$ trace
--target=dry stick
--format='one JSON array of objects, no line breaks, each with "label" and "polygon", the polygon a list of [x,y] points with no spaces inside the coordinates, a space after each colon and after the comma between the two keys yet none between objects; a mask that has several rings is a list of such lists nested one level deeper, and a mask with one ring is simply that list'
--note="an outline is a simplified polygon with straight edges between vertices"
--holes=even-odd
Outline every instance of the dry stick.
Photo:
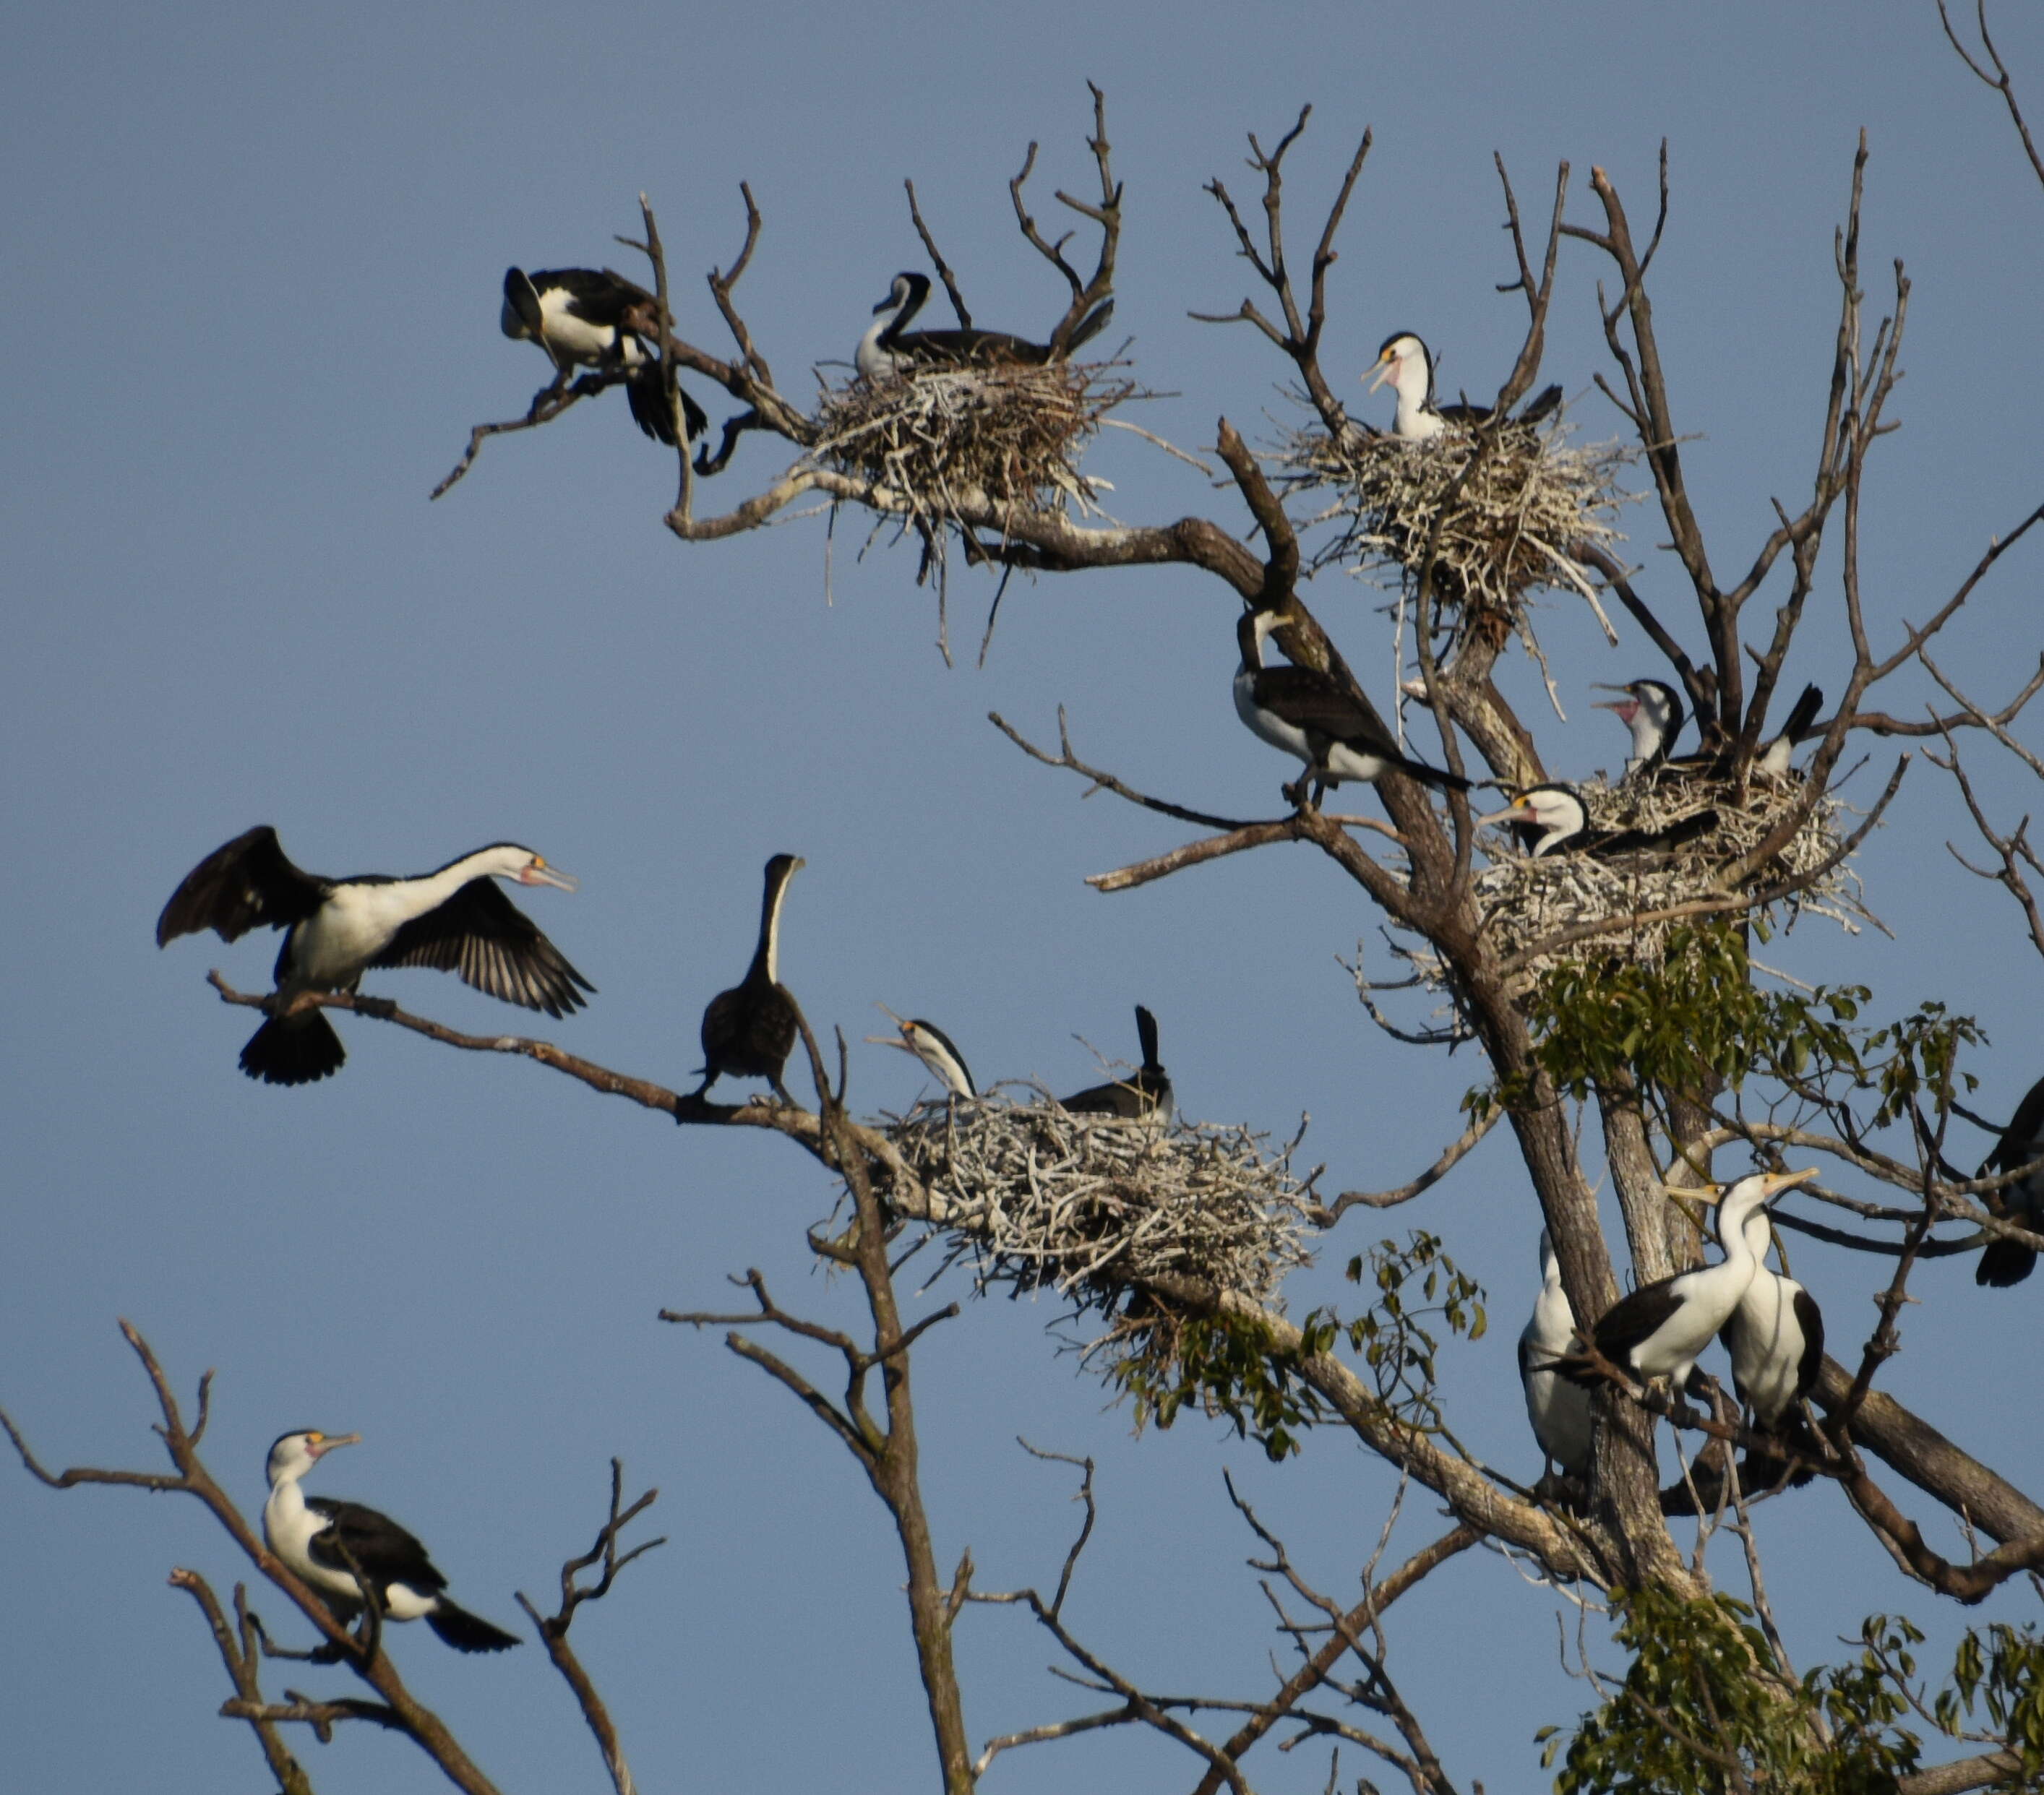
[{"label": "dry stick", "polygon": [[[834,1089],[809,1024],[797,1009],[797,1018],[820,1103],[817,1156],[840,1174],[853,1199],[855,1217],[851,1240],[841,1245],[811,1241],[824,1256],[855,1270],[863,1287],[873,1331],[873,1345],[863,1348],[847,1334],[792,1316],[775,1305],[757,1270],[742,1280],[760,1306],[751,1317],[661,1311],[661,1319],[699,1327],[761,1321],[831,1348],[845,1360],[847,1375],[843,1407],[833,1404],[796,1369],[736,1331],[726,1335],[727,1348],[759,1366],[791,1391],[835,1433],[856,1460],[893,1519],[907,1567],[912,1631],[947,1795],[971,1795],[972,1771],[951,1637],[957,1604],[938,1576],[919,1477],[919,1455],[909,1380],[909,1348],[924,1330],[959,1314],[955,1302],[905,1329],[893,1292],[887,1220],[870,1179],[870,1131],[851,1123],[843,1108],[845,1046],[840,1035],[840,1077]],[[879,1373],[885,1425],[867,1404],[867,1380]],[[969,1579],[969,1565],[960,1566],[960,1583]]]},{"label": "dry stick", "polygon": [[1265,175],[1264,200],[1268,255],[1260,252],[1222,182],[1216,176],[1204,187],[1222,207],[1236,236],[1238,251],[1275,295],[1286,326],[1281,332],[1246,297],[1235,313],[1189,313],[1198,321],[1251,323],[1293,360],[1324,424],[1337,443],[1356,428],[1327,384],[1317,355],[1325,323],[1325,276],[1338,257],[1332,244],[1372,144],[1372,133],[1366,128],[1324,222],[1313,259],[1308,307],[1303,324],[1282,245],[1282,164],[1285,155],[1302,134],[1312,109],[1308,105],[1274,151],[1266,155],[1252,133],[1249,167]]},{"label": "dry stick", "polygon": [[[244,1623],[239,1643],[210,1586],[198,1572],[181,1568],[173,1570],[168,1580],[172,1586],[186,1590],[199,1604],[236,1693],[238,1704],[258,1711],[264,1707],[252,1628],[248,1624],[244,1586],[236,1585],[236,1608]],[[284,1743],[274,1721],[258,1712],[240,1716],[248,1720],[282,1795],[313,1795],[309,1777]]]},{"label": "dry stick", "polygon": [[1852,727],[1886,736],[1944,737],[1954,729],[1985,727],[1991,730],[2011,722],[2044,686],[2044,654],[2040,654],[2038,669],[2005,708],[1992,713],[1967,700],[1965,710],[1942,716],[1934,714],[1922,720],[1904,720],[1885,713],[1856,710],[1852,719]]},{"label": "dry stick", "polygon": [[904,182],[913,223],[918,234],[929,255],[948,296],[959,326],[970,330],[973,320],[951,269],[941,254],[920,213],[913,181],[911,178]]},{"label": "dry stick", "polygon": [[[588,1552],[564,1563],[560,1574],[561,1603],[555,1615],[544,1617],[522,1590],[515,1597],[534,1625],[554,1664],[569,1686],[603,1756],[617,1795],[635,1795],[635,1784],[609,1710],[567,1638],[575,1611],[583,1601],[600,1600],[609,1593],[619,1571],[634,1559],[667,1542],[663,1536],[644,1542],[622,1553],[617,1550],[621,1529],[657,1499],[658,1490],[649,1489],[627,1506],[623,1506],[621,1460],[613,1458],[609,1516]],[[600,1564],[603,1567],[597,1582],[586,1586],[576,1583],[576,1574]]]},{"label": "dry stick", "polygon": [[1501,1107],[1493,1103],[1458,1137],[1428,1168],[1406,1184],[1381,1192],[1348,1191],[1341,1194],[1332,1205],[1311,1214],[1323,1225],[1330,1225],[1351,1206],[1360,1205],[1377,1209],[1401,1205],[1436,1183],[1488,1134],[1505,1113]]},{"label": "dry stick", "polygon": [[1949,840],[1946,848],[1965,869],[1980,877],[2001,884],[2015,899],[2024,913],[2034,945],[2044,954],[2044,917],[2023,869],[2024,863],[2042,873],[2044,869],[2027,838],[2029,818],[2026,816],[2011,836],[2003,837],[1992,828],[1977,800],[1962,765],[1956,742],[1947,734],[1950,758],[1941,761],[1934,754],[1926,754],[1931,762],[1954,776],[1979,833],[2003,861],[2000,872],[1973,866]]},{"label": "dry stick", "polygon": [[[1266,1705],[1221,1746],[1229,1760],[1237,1762],[1278,1723],[1289,1716],[1296,1705],[1324,1682],[1365,1628],[1374,1628],[1389,1608],[1446,1560],[1482,1541],[1481,1531],[1466,1523],[1458,1525],[1417,1552],[1386,1577],[1371,1584],[1362,1601],[1338,1617],[1331,1636],[1296,1670]],[[1216,1795],[1220,1783],[1211,1768],[1194,1790],[1194,1795]]]},{"label": "dry stick", "polygon": [[1977,25],[1992,75],[1982,67],[1958,39],[1948,17],[1945,0],[1937,0],[1940,19],[1948,39],[1970,71],[1986,86],[2000,93],[2031,166],[2041,182],[2044,182],[2044,161],[2017,101],[2011,78],[1989,35],[1986,21],[1986,0],[1977,0]]},{"label": "dry stick", "polygon": [[429,502],[436,501],[463,478],[473,464],[484,441],[492,436],[534,428],[552,421],[580,399],[596,396],[624,378],[620,373],[596,372],[582,375],[570,385],[557,379],[536,393],[526,414],[517,419],[482,424],[472,427],[467,447],[453,468],[429,493]]}]

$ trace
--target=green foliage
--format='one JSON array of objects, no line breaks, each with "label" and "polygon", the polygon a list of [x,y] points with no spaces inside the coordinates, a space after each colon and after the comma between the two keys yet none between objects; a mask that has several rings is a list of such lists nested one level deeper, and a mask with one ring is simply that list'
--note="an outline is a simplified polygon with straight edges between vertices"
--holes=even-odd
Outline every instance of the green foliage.
[{"label": "green foliage", "polygon": [[1146,1306],[1133,1320],[1135,1345],[1118,1358],[1110,1375],[1116,1385],[1134,1398],[1138,1422],[1168,1429],[1187,1406],[1229,1421],[1239,1436],[1254,1439],[1274,1462],[1298,1450],[1303,1430],[1330,1418],[1331,1410],[1301,1374],[1304,1360],[1347,1346],[1360,1359],[1384,1410],[1424,1430],[1440,1425],[1433,1397],[1438,1343],[1429,1322],[1474,1340],[1487,1326],[1481,1287],[1454,1266],[1433,1235],[1417,1231],[1404,1246],[1386,1240],[1350,1263],[1349,1281],[1374,1287],[1372,1307],[1348,1321],[1331,1310],[1315,1310],[1302,1320],[1297,1347],[1280,1346],[1259,1321],[1239,1316],[1174,1317]]},{"label": "green foliage", "polygon": [[[1869,1622],[1869,1646],[1854,1663],[1812,1670],[1799,1682],[1781,1675],[1749,1607],[1726,1595],[1689,1601],[1662,1591],[1644,1590],[1614,1599],[1617,1641],[1634,1655],[1624,1681],[1601,1708],[1580,1720],[1554,1786],[1558,1795],[1720,1795],[1742,1786],[1761,1795],[1884,1795],[1918,1766],[1919,1741],[1900,1724],[1908,1707],[1890,1671],[1896,1650],[1916,1637],[1905,1623]],[[1558,1728],[1542,1729],[1543,1764],[1550,1767],[1562,1742]]]},{"label": "green foliage", "polygon": [[[1600,1709],[1581,1719],[1554,1785],[1558,1795],[1722,1795],[1743,1785],[1758,1795],[1883,1795],[1919,1766],[1920,1740],[1907,1726],[1922,1634],[1906,1619],[1875,1615],[1863,1624],[1858,1655],[1792,1682],[1777,1674],[1765,1640],[1746,1605],[1723,1595],[1695,1602],[1650,1590],[1615,1598],[1616,1639],[1634,1658],[1623,1683]],[[1958,1647],[1949,1686],[1925,1704],[1942,1730],[1977,1750],[2008,1750],[2020,1759],[2020,1775],[2004,1786],[2035,1789],[2044,1782],[2044,1638],[2034,1624],[1969,1630]],[[1560,1728],[1542,1728],[1543,1765],[1550,1768],[1563,1743]]]},{"label": "green foliage", "polygon": [[1673,933],[1659,965],[1562,964],[1543,972],[1527,1000],[1538,1062],[1565,1095],[1581,1100],[1594,1089],[1634,1088],[1705,1102],[1715,1086],[1740,1089],[1750,1075],[1767,1076],[1804,1098],[1835,1104],[1855,1091],[1873,1093],[1878,1103],[1867,1125],[1885,1126],[1927,1090],[1934,1101],[1973,1080],[1956,1070],[1959,1049],[1984,1040],[1975,1022],[1929,1002],[1904,1018],[1874,1029],[1858,1023],[1870,992],[1862,986],[1819,987],[1809,992],[1758,988],[1753,983],[1742,934],[1735,924],[1715,922]]},{"label": "green foliage", "polygon": [[2021,1759],[2024,1787],[2034,1787],[2044,1779],[2044,1641],[2032,1623],[2019,1628],[1996,1623],[1984,1631],[1969,1630],[1958,1647],[1950,1690],[1938,1693],[1932,1708],[1942,1727],[1954,1733],[1981,1708],[1993,1738]]}]

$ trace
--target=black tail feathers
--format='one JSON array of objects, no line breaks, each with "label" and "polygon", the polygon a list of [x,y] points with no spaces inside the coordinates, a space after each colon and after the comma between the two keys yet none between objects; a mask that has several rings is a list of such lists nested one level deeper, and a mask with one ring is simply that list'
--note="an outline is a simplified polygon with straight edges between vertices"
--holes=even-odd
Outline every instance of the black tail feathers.
[{"label": "black tail feathers", "polygon": [[457,1650],[467,1653],[498,1651],[517,1645],[521,1642],[515,1636],[455,1605],[442,1596],[425,1618],[436,1635],[446,1643]]},{"label": "black tail feathers", "polygon": [[316,1010],[289,1018],[273,1018],[267,1021],[244,1047],[240,1059],[240,1068],[248,1077],[273,1084],[294,1085],[313,1082],[336,1072],[344,1062],[345,1051],[340,1037],[322,1011]]},{"label": "black tail feathers", "polygon": [[1976,1283],[1982,1287],[2007,1287],[2019,1283],[2030,1276],[2038,1256],[2034,1250],[2012,1240],[1999,1239],[1991,1241],[1983,1250],[1976,1268]]}]

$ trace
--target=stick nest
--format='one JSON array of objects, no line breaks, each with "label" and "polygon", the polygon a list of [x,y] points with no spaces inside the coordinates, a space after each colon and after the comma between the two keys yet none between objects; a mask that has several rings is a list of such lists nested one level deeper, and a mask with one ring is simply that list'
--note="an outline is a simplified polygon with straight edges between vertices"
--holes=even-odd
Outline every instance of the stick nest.
[{"label": "stick nest", "polygon": [[1363,570],[1391,568],[1405,586],[1415,583],[1438,520],[1434,583],[1444,624],[1485,613],[1516,621],[1526,591],[1537,585],[1565,586],[1596,602],[1589,575],[1574,557],[1582,544],[1600,546],[1623,539],[1613,520],[1631,497],[1617,482],[1632,453],[1619,443],[1577,447],[1565,441],[1561,428],[1508,424],[1471,469],[1478,439],[1473,431],[1453,428],[1424,443],[1351,430],[1339,440],[1316,425],[1292,431],[1274,456],[1283,481],[1296,492],[1328,491],[1332,496],[1312,522],[1339,522],[1338,536],[1315,558],[1315,567],[1343,564]]},{"label": "stick nest", "polygon": [[1268,1304],[1289,1271],[1307,1264],[1311,1191],[1289,1168],[1296,1142],[1267,1154],[1265,1139],[1244,1127],[1072,1114],[1052,1104],[1013,1104],[997,1097],[923,1107],[889,1128],[889,1137],[931,1194],[933,1222],[949,1237],[951,1260],[971,1259],[980,1289],[1005,1284],[1015,1294],[1050,1287],[1085,1310],[1112,1310],[1133,1286],[1163,1277],[1190,1277]]},{"label": "stick nest", "polygon": [[1001,504],[1059,509],[1074,501],[1082,512],[1090,508],[1096,485],[1079,471],[1085,448],[1108,412],[1139,393],[1120,364],[1059,362],[1041,366],[992,364],[919,370],[892,380],[824,389],[819,403],[825,435],[813,453],[845,472],[875,480],[905,496],[911,516],[938,523],[956,520],[961,504],[983,497]]},{"label": "stick nest", "polygon": [[[1493,860],[1474,880],[1485,931],[1501,955],[1516,954],[1563,929],[1729,896],[1751,895],[1810,874],[1838,852],[1846,833],[1839,826],[1846,806],[1827,792],[1787,843],[1732,888],[1722,883],[1724,873],[1757,848],[1802,801],[1801,781],[1755,774],[1743,792],[1730,780],[1670,773],[1609,787],[1596,781],[1577,784],[1593,830],[1664,830],[1705,811],[1716,812],[1715,826],[1675,846],[1600,859],[1585,853],[1557,853],[1538,858],[1493,845]],[[1572,941],[1539,956],[1515,974],[1512,988],[1523,991],[1546,967],[1566,961],[1602,964],[1616,958],[1658,966],[1671,932],[1696,922],[1693,915],[1642,923]],[[1827,916],[1854,933],[1865,917],[1857,875],[1842,861],[1762,913],[1786,912],[1785,927],[1805,911]]]}]

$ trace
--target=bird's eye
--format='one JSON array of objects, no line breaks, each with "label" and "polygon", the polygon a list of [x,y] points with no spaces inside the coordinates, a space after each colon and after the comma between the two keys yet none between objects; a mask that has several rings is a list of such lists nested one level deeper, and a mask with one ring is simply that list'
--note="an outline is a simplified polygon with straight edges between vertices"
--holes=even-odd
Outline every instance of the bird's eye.
[{"label": "bird's eye", "polygon": [[317,1431],[311,1431],[305,1436],[308,1444],[317,1444],[321,1442],[324,1438],[323,1434]]}]

